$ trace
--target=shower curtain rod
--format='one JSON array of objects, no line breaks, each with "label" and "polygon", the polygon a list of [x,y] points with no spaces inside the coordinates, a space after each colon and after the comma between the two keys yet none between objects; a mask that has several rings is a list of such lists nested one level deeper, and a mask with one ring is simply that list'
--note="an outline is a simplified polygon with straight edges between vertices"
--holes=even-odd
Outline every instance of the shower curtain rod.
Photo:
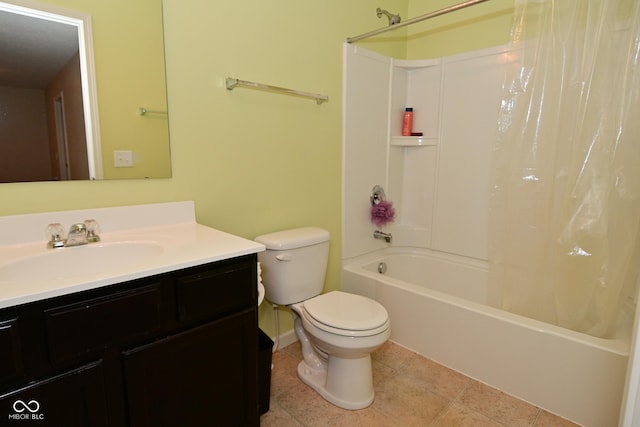
[{"label": "shower curtain rod", "polygon": [[398,28],[403,27],[451,12],[455,11],[484,2],[489,0],[471,0],[460,3],[423,15],[395,24],[353,37],[346,38],[347,43],[351,43]]}]

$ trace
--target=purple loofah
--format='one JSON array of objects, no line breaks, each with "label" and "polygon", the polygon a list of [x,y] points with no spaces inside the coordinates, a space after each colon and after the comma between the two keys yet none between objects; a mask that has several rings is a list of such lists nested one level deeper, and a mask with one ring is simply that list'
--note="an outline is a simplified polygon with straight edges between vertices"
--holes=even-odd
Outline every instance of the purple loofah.
[{"label": "purple loofah", "polygon": [[395,210],[393,207],[392,202],[383,200],[372,206],[371,211],[371,222],[377,226],[377,227],[381,227],[391,222],[395,219]]}]

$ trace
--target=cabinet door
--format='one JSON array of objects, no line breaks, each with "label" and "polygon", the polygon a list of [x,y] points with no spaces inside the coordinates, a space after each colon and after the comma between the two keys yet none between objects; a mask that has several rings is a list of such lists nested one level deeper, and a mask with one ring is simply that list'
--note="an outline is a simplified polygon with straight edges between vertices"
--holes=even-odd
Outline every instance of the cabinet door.
[{"label": "cabinet door", "polygon": [[44,310],[48,342],[48,350],[52,364],[60,364],[84,358],[93,358],[106,348],[138,338],[146,337],[160,330],[161,292],[157,284],[151,285],[108,295],[79,301],[59,307]]},{"label": "cabinet door", "polygon": [[0,395],[0,425],[22,425],[21,422],[25,422],[29,425],[48,426],[81,427],[95,427],[108,425],[105,403],[105,396],[101,360],[53,377],[32,383],[22,388]]},{"label": "cabinet door", "polygon": [[197,427],[209,425],[232,426],[259,426],[257,391],[257,330],[255,310],[251,309],[201,326],[156,342],[124,352],[123,359],[130,426],[168,426]]},{"label": "cabinet door", "polygon": [[179,321],[191,324],[205,321],[257,305],[257,272],[255,259],[244,259],[240,261],[234,261],[230,264],[184,276],[178,277],[177,282],[176,296]]},{"label": "cabinet door", "polygon": [[0,353],[0,384],[6,381],[18,378],[23,374],[22,351],[20,343],[18,328],[18,318],[4,320],[0,320]]}]

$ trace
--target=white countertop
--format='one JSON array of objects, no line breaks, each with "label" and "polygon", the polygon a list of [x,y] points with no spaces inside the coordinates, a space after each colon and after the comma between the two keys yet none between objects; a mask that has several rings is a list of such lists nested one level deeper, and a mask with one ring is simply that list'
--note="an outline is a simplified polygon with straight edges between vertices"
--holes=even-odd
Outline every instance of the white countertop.
[{"label": "white countertop", "polygon": [[[46,280],[29,278],[25,279],[0,278],[0,309],[3,308],[146,277],[157,274],[264,251],[264,246],[256,242],[236,236],[196,223],[193,202],[171,203],[48,213],[6,217],[0,217],[0,277],[3,267],[33,257],[49,257],[60,251],[81,251],[94,248],[131,242],[144,242],[159,245],[158,253],[129,263],[123,262],[90,272],[57,276],[48,276]],[[70,225],[86,219],[96,219],[101,227],[100,242],[76,247],[53,249],[47,248],[44,232],[48,223],[61,222],[67,231]]]}]

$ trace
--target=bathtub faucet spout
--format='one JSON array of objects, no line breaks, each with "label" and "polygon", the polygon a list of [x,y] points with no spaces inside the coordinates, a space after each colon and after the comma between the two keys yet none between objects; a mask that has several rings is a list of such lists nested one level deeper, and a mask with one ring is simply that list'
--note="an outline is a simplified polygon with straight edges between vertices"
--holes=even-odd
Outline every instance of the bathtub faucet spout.
[{"label": "bathtub faucet spout", "polygon": [[388,243],[391,243],[392,237],[391,233],[386,233],[379,230],[375,230],[373,233],[373,237],[376,239],[383,240]]}]

